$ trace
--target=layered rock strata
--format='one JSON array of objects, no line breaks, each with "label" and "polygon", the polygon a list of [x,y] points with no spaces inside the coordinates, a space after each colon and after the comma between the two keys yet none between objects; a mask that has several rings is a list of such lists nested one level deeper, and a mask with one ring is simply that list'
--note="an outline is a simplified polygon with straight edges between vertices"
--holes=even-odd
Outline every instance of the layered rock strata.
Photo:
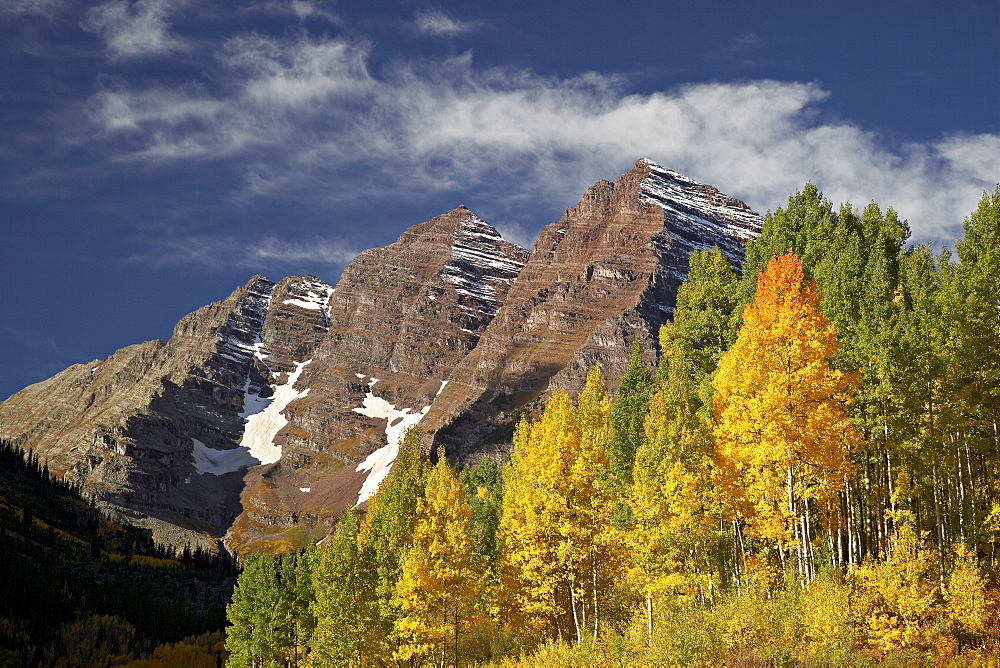
[{"label": "layered rock strata", "polygon": [[[108,511],[153,530],[159,540],[179,545],[226,536],[230,545],[242,549],[252,543],[287,542],[289,531],[323,530],[340,510],[359,501],[388,469],[399,423],[412,423],[433,400],[453,366],[476,345],[526,260],[527,251],[509,242],[464,206],[410,229],[394,245],[361,253],[344,273],[336,289],[313,276],[291,276],[277,283],[257,276],[225,300],[200,309],[179,321],[169,342],[154,341],[120,350],[108,359],[75,366],[0,403],[0,436],[25,444],[57,474],[81,483],[86,493]],[[356,470],[375,451],[382,451],[379,461]]]},{"label": "layered rock strata", "polygon": [[691,249],[718,246],[735,265],[742,261],[744,242],[759,232],[761,219],[741,202],[643,159],[617,181],[596,183],[560,220],[543,229],[531,253],[507,241],[464,206],[406,230],[396,243],[362,253],[346,268],[336,288],[313,276],[290,276],[276,283],[258,275],[227,298],[182,318],[168,342],[153,341],[120,350],[107,359],[73,367],[0,403],[0,437],[22,442],[55,472],[80,483],[93,500],[123,519],[151,529],[162,542],[209,545],[223,536],[232,549],[282,549],[324,535],[342,508],[365,501],[391,467],[404,429],[417,424],[458,464],[500,454],[509,443],[515,412],[529,410],[555,388],[580,389],[589,365],[598,363],[612,380],[624,370],[631,342],[638,339],[649,363],[655,359],[657,330],[669,318]]},{"label": "layered rock strata", "polygon": [[632,340],[638,340],[650,365],[655,360],[658,331],[671,314],[679,284],[685,279],[690,251],[718,246],[735,265],[742,263],[744,244],[760,232],[761,218],[740,201],[645,159],[614,182],[599,181],[558,221],[542,229],[529,260],[477,347],[450,374],[448,386],[433,405],[424,423],[435,434],[434,443],[444,447],[450,459],[463,465],[487,455],[498,456],[511,438],[513,412],[560,386],[574,393],[581,389],[590,365],[600,364],[606,377],[615,380],[625,369]]}]

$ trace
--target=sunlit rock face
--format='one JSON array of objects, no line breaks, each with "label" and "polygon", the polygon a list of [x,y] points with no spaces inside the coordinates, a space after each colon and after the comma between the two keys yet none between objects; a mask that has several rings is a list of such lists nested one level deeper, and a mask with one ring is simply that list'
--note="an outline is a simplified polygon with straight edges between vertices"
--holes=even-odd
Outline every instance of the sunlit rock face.
[{"label": "sunlit rock face", "polygon": [[75,366],[0,403],[0,435],[32,449],[55,472],[77,482],[101,507],[173,544],[211,546],[221,539],[233,549],[280,549],[322,537],[343,508],[365,502],[391,468],[401,436],[410,425],[423,429],[425,447],[437,446],[459,465],[499,454],[509,446],[514,410],[530,409],[556,387],[579,391],[589,365],[598,363],[612,380],[625,368],[631,342],[638,339],[649,363],[655,359],[657,331],[670,315],[690,250],[718,245],[734,264],[742,260],[745,242],[760,232],[760,217],[741,202],[651,162],[642,160],[615,182],[600,181],[559,221],[544,228],[531,252],[503,239],[494,228],[463,206],[406,230],[394,244],[359,254],[334,286],[314,276],[290,276],[276,283],[258,275],[224,299],[180,319],[169,342],[153,341],[122,349],[106,359]]},{"label": "sunlit rock face", "polygon": [[[180,320],[169,342],[155,341],[123,349],[105,360],[75,366],[42,383],[31,386],[0,405],[0,436],[24,443],[56,472],[82,484],[85,491],[108,511],[153,530],[160,540],[182,546],[190,542],[207,546],[222,538],[239,550],[263,541],[284,541],[292,528],[299,543],[308,532],[324,532],[342,508],[362,502],[389,468],[401,425],[415,424],[427,410],[453,367],[475,346],[527,259],[527,251],[508,241],[468,209],[461,207],[409,229],[393,245],[360,253],[335,288],[314,276],[291,276],[277,283],[256,276],[225,300],[206,306]],[[371,403],[384,402],[389,410],[365,410]]]},{"label": "sunlit rock face", "polygon": [[496,457],[508,444],[513,427],[511,413],[560,386],[574,393],[582,388],[589,365],[600,364],[607,379],[616,379],[625,369],[632,340],[639,340],[646,360],[653,364],[658,346],[658,330],[672,314],[677,288],[686,276],[690,251],[718,246],[735,265],[742,262],[745,242],[760,233],[761,218],[740,201],[645,159],[614,182],[602,181],[590,188],[577,206],[567,209],[562,219],[542,229],[529,260],[476,347],[449,376],[449,385],[430,409],[425,425],[436,432],[434,443],[443,447],[454,462],[469,463],[487,455]]}]

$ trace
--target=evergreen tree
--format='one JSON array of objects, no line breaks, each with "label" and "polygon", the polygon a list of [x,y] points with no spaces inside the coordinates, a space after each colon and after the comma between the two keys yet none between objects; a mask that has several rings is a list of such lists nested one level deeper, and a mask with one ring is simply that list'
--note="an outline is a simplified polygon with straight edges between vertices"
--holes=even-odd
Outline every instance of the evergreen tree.
[{"label": "evergreen tree", "polygon": [[643,440],[643,425],[653,387],[653,380],[649,370],[643,365],[641,348],[637,339],[633,343],[627,369],[620,379],[619,387],[612,402],[609,418],[608,437],[605,447],[606,456],[608,460],[608,481],[612,494],[620,499],[613,512],[613,520],[616,528],[623,529],[630,524],[630,509],[624,501],[631,486],[635,455]]},{"label": "evergreen tree", "polygon": [[503,497],[503,490],[501,469],[491,459],[483,459],[477,466],[464,469],[459,476],[471,509],[472,517],[471,533],[476,553],[483,555],[486,561],[487,578],[491,584],[495,584],[498,574],[499,541],[497,536]]}]

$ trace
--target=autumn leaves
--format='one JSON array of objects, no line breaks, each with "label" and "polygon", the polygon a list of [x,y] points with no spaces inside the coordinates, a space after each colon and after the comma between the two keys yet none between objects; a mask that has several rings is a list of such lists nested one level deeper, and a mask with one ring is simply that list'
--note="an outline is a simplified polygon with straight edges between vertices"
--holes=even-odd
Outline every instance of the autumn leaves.
[{"label": "autumn leaves", "polygon": [[801,261],[791,252],[772,258],[758,279],[755,301],[744,309],[742,327],[735,343],[721,359],[713,384],[715,391],[712,406],[715,418],[716,480],[722,494],[753,534],[774,544],[783,563],[792,558],[801,577],[809,580],[817,574],[813,539],[821,522],[828,530],[839,518],[839,500],[849,468],[848,453],[861,438],[846,414],[856,374],[846,374],[830,367],[830,362],[839,347],[835,332],[821,310],[815,282],[804,282]]}]

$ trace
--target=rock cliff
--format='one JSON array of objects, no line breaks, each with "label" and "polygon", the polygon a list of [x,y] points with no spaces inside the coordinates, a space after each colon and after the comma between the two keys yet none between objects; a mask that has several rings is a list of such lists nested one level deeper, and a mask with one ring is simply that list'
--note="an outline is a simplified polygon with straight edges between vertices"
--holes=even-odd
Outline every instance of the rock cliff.
[{"label": "rock cliff", "polygon": [[444,446],[450,460],[463,464],[502,451],[512,435],[511,413],[560,386],[574,393],[581,389],[590,364],[600,364],[607,378],[615,380],[625,369],[632,340],[638,340],[650,365],[656,359],[658,329],[671,314],[678,287],[686,275],[689,252],[718,245],[735,266],[742,262],[745,241],[760,233],[761,218],[742,202],[645,159],[637,162],[632,170],[613,182],[601,181],[589,189],[577,206],[566,210],[562,219],[542,229],[529,260],[477,347],[453,370],[447,387],[433,405],[423,426],[435,433],[434,444]]},{"label": "rock cliff", "polygon": [[257,275],[222,301],[203,307],[179,321],[169,342],[153,341],[120,350],[105,360],[75,366],[0,403],[0,437],[21,442],[60,475],[76,480],[101,507],[175,545],[224,539],[231,548],[282,549],[325,533],[340,510],[370,497],[391,466],[403,431],[416,423],[458,464],[498,455],[509,441],[514,411],[530,407],[554,388],[580,389],[589,364],[600,363],[609,379],[623,371],[631,342],[638,339],[650,364],[656,356],[656,332],[669,316],[692,249],[718,245],[734,264],[741,262],[744,243],[760,230],[760,218],[740,201],[643,159],[615,182],[600,181],[558,221],[542,229],[531,253],[509,242],[464,206],[406,230],[393,245],[360,253],[334,287],[313,276],[290,276],[276,283]]}]

